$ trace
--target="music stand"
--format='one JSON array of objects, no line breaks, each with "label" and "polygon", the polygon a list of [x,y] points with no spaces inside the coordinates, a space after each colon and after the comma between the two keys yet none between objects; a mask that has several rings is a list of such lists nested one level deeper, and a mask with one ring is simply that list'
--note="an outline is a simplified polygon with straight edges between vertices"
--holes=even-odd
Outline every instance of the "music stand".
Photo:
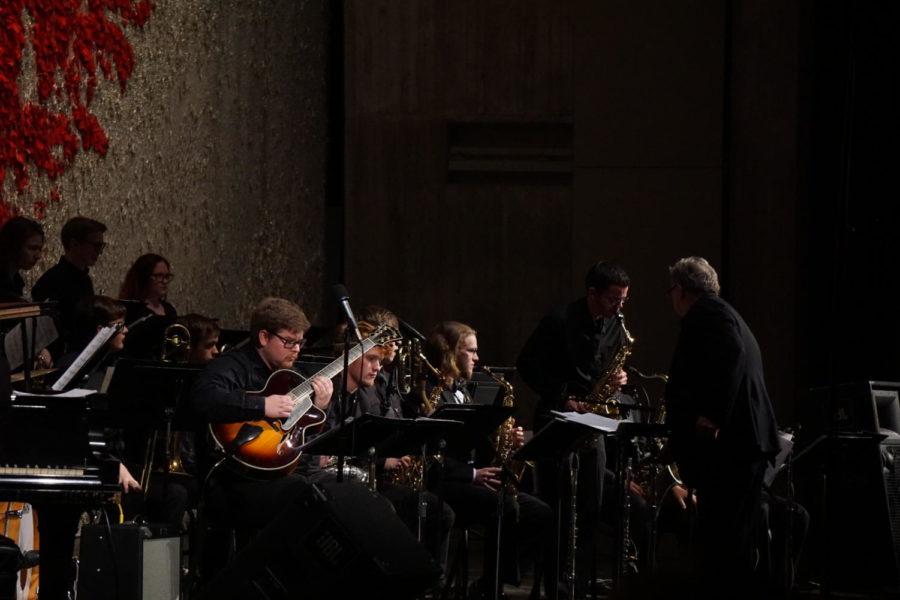
[{"label": "music stand", "polygon": [[140,423],[142,431],[154,429],[145,447],[144,469],[141,475],[141,485],[146,495],[148,490],[160,429],[164,429],[165,456],[164,473],[164,498],[166,494],[172,458],[172,442],[173,431],[196,431],[196,425],[188,408],[183,401],[194,380],[202,369],[201,365],[180,365],[140,359],[119,359],[113,368],[112,375],[104,392],[111,397],[110,410],[113,423],[119,427],[135,429],[135,423]]},{"label": "music stand", "polygon": [[[556,460],[558,467],[556,519],[556,537],[554,562],[560,568],[562,521],[562,488],[564,483],[563,476],[565,472],[564,463],[569,462],[569,469],[572,503],[577,502],[578,449],[590,438],[598,434],[611,433],[592,425],[566,417],[564,413],[557,413],[555,417],[541,429],[513,455],[513,460],[530,461],[552,458]],[[569,580],[570,593],[574,598],[575,588],[575,579],[574,566],[576,562],[574,555],[570,561],[573,567],[567,575]],[[554,600],[558,599],[559,595],[558,587],[554,584]],[[571,518],[575,518],[576,511],[572,510]]]},{"label": "music stand", "polygon": [[[374,486],[375,462],[378,456],[394,456],[419,455],[424,466],[429,445],[437,441],[439,446],[443,446],[443,440],[452,432],[464,426],[460,421],[427,418],[413,419],[392,419],[370,414],[365,414],[359,417],[348,417],[343,425],[323,433],[300,447],[301,452],[333,456],[338,455],[365,457],[368,462],[368,470],[370,474],[370,485]],[[424,488],[419,493],[419,509],[417,513],[417,537],[421,542],[424,513]]]},{"label": "music stand", "polygon": [[463,447],[470,450],[483,448],[490,444],[490,438],[501,424],[515,412],[515,408],[493,405],[459,404],[442,404],[430,415],[431,419],[442,419],[462,422],[465,426],[454,433],[453,437],[447,439],[448,445],[452,445],[459,449]]}]

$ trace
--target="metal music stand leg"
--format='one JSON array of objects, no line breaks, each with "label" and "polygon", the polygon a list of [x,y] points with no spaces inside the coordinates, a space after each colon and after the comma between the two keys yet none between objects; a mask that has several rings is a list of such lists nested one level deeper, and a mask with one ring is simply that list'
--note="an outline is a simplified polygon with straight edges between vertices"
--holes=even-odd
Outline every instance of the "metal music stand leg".
[{"label": "metal music stand leg", "polygon": [[506,495],[505,487],[506,479],[502,469],[500,479],[501,483],[497,495],[498,500],[497,515],[494,574],[494,584],[492,592],[492,599],[498,600],[502,586],[500,575],[501,547],[502,531],[504,524],[505,499]]}]

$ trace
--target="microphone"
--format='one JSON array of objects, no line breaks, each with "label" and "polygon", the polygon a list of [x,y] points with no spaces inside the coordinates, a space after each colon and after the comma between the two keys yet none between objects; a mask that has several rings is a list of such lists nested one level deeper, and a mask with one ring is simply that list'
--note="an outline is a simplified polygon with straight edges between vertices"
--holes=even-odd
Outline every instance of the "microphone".
[{"label": "microphone", "polygon": [[398,317],[398,321],[402,329],[411,336],[423,342],[426,341],[426,337],[416,329],[409,323],[403,319],[399,318]]},{"label": "microphone", "polygon": [[342,284],[337,284],[333,286],[333,292],[337,301],[339,304],[346,319],[348,326],[352,329],[357,340],[362,344],[362,337],[356,320],[352,310],[349,304],[349,295],[346,287]]}]

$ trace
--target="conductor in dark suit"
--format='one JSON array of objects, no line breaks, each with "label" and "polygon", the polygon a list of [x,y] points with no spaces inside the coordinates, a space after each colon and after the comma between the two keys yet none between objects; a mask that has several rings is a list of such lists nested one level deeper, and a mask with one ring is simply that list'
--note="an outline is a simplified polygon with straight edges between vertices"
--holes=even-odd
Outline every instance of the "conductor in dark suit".
[{"label": "conductor in dark suit", "polygon": [[767,463],[775,456],[778,446],[774,414],[764,381],[763,364],[756,339],[740,315],[720,297],[717,273],[704,258],[689,257],[678,260],[670,269],[671,285],[668,291],[674,310],[681,318],[681,328],[666,387],[667,422],[672,429],[671,450],[687,485],[697,491],[698,507],[696,537],[701,579],[697,581],[699,595],[711,597],[738,589],[746,598],[754,595],[750,584],[755,561],[755,534],[759,528],[763,477]]}]

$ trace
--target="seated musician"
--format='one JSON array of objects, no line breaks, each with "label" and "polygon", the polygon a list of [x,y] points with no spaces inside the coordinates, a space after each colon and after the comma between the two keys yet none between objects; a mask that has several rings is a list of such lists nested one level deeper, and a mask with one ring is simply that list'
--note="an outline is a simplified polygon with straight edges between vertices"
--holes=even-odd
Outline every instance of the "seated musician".
[{"label": "seated musician", "polygon": [[[194,495],[192,482],[179,478],[168,478],[161,472],[151,472],[147,491],[144,495],[127,495],[124,499],[125,516],[129,519],[144,519],[156,523],[164,523],[176,529],[181,527],[183,517]],[[112,366],[123,350],[128,331],[124,323],[125,308],[120,302],[104,296],[95,296],[90,305],[90,312],[79,318],[88,321],[80,326],[84,336],[81,345],[86,346],[89,341],[87,334],[99,332],[104,326],[118,326],[118,331],[107,341],[99,361],[94,362],[78,386],[89,389],[99,389],[107,367]],[[120,464],[120,480],[126,493],[133,490],[141,491],[141,486],[134,478],[126,465],[130,466],[132,472],[139,472],[142,467],[152,469],[154,465],[144,465],[144,453],[148,440],[148,430],[142,428],[129,428],[125,431],[110,431],[107,436],[119,459],[125,461]],[[61,371],[77,357],[78,351],[60,358]]]},{"label": "seated musician", "polygon": [[[387,395],[388,406],[384,404],[385,400],[380,396],[377,381],[385,357],[396,351],[394,343],[383,346],[375,346],[347,367],[348,402],[354,407],[353,415],[372,414],[389,418],[400,418],[400,396]],[[410,457],[385,457],[378,466],[377,473],[378,491],[392,503],[398,515],[415,535],[418,530],[419,489],[395,476],[411,466]],[[431,492],[423,491],[423,500],[426,504],[425,519],[422,524],[422,540],[431,554],[446,572],[446,563],[450,532],[454,519],[452,508]],[[336,384],[329,419],[336,422],[337,407],[340,400],[340,390]],[[375,325],[361,319],[358,324],[362,336],[366,338],[374,331]],[[336,340],[343,340],[343,328],[339,328]],[[343,352],[343,343],[337,343],[336,354]]]},{"label": "seated musician", "polygon": [[[398,349],[398,342],[392,342],[382,347],[384,354],[382,362],[382,367],[379,371],[374,384],[375,393],[380,403],[381,416],[393,417],[403,417],[404,400],[399,387],[399,375],[396,360]],[[374,325],[387,325],[396,330],[400,329],[398,318],[393,312],[380,306],[371,305],[364,308],[359,314],[358,318]]]},{"label": "seated musician", "polygon": [[[528,557],[543,566],[545,583],[549,597],[556,580],[556,574],[551,561],[542,560],[552,555],[552,510],[542,501],[526,493],[506,494],[504,498],[500,582],[495,581],[495,565],[498,489],[501,484],[501,468],[488,466],[491,458],[485,450],[476,451],[474,461],[468,449],[458,449],[451,446],[447,447],[440,484],[442,497],[453,507],[459,525],[466,526],[481,524],[485,530],[485,544],[482,576],[477,592],[490,598],[495,587],[502,583],[519,584],[519,562]],[[429,335],[425,345],[425,357],[439,370],[440,380],[431,382],[436,386],[428,392],[429,398],[440,398],[439,402],[457,404],[472,403],[465,385],[472,377],[478,358],[478,344],[475,330],[463,323],[448,321],[440,324]],[[519,428],[517,445],[521,445],[524,436]]]},{"label": "seated musician", "polygon": [[177,354],[173,359],[177,362],[198,365],[208,363],[221,354],[218,346],[221,331],[217,320],[197,314],[191,313],[177,318],[175,322],[185,327],[188,331],[190,343]]},{"label": "seated musician", "polygon": [[[77,526],[83,507],[51,504],[44,505],[38,504],[37,509],[41,539],[41,582],[40,599],[66,599],[72,580],[71,565]],[[105,326],[115,326],[120,328],[106,343],[104,358],[96,364],[78,385],[84,387],[99,386],[99,378],[91,375],[103,372],[105,366],[111,364],[117,354],[123,347],[127,329],[124,325],[125,309],[121,304],[106,296],[96,296],[79,318],[86,321],[95,333]],[[119,463],[119,482],[127,500],[140,490],[140,486],[124,463]],[[112,432],[107,432],[108,443],[112,451],[121,459],[123,449],[120,437]],[[78,352],[60,358],[60,373],[73,362]]]},{"label": "seated musician", "polygon": [[[251,343],[223,355],[210,363],[199,376],[192,390],[191,404],[201,421],[215,423],[232,423],[289,417],[294,405],[291,397],[265,389],[268,378],[275,370],[292,368],[304,343],[304,335],[310,324],[301,308],[288,300],[270,297],[263,300],[255,307],[250,318]],[[262,528],[284,507],[291,497],[302,492],[307,486],[307,479],[295,473],[267,480],[260,480],[231,469],[217,468],[210,476],[206,498],[212,515],[234,526],[246,529]],[[332,382],[322,376],[310,379],[314,405],[321,410],[327,410],[333,391]],[[212,448],[198,448],[199,473],[204,476],[219,458]],[[205,438],[197,437],[198,447]]]}]

